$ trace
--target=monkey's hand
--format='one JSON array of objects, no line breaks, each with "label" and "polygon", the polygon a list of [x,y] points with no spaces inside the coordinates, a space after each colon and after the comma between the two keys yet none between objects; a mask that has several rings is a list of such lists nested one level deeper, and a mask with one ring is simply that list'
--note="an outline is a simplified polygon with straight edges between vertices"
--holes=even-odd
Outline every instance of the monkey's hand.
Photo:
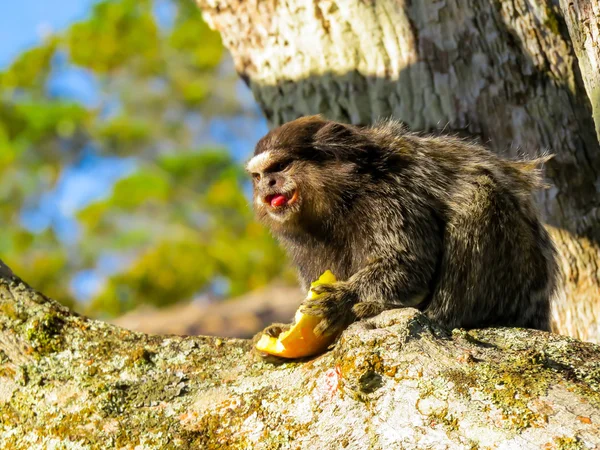
[{"label": "monkey's hand", "polygon": [[291,328],[291,324],[275,323],[270,325],[255,335],[252,340],[252,353],[263,359],[266,362],[274,364],[281,364],[290,360],[262,352],[256,348],[256,345],[263,335],[268,335],[268,336],[277,338],[283,333],[287,331]]},{"label": "monkey's hand", "polygon": [[277,338],[277,337],[291,328],[291,324],[275,323],[270,325],[263,330],[256,334],[254,336],[252,340],[253,348],[255,347],[257,343],[265,334],[271,337]]},{"label": "monkey's hand", "polygon": [[278,337],[283,333],[287,331],[291,328],[292,324],[291,324],[274,323],[265,328],[261,333],[264,334],[268,335],[268,336],[277,338]]},{"label": "monkey's hand", "polygon": [[314,332],[317,336],[324,335],[329,336],[338,334],[357,318],[353,310],[353,306],[358,302],[358,296],[348,283],[342,282],[337,282],[333,284],[323,284],[313,287],[312,290],[315,294],[314,298],[306,299],[300,307],[300,312],[308,315],[321,317],[320,323],[315,327]]}]

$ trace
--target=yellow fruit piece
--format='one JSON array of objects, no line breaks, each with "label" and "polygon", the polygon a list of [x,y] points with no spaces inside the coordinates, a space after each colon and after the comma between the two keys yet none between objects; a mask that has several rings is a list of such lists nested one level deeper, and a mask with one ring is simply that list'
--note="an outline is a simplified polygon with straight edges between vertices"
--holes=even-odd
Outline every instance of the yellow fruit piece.
[{"label": "yellow fruit piece", "polygon": [[[320,317],[307,315],[303,314],[298,310],[295,315],[295,323],[288,331],[283,333],[277,338],[266,335],[263,335],[256,345],[258,350],[269,354],[286,358],[297,358],[314,355],[322,352],[332,343],[336,336],[316,336],[313,329],[322,321]],[[317,297],[312,288],[321,284],[329,284],[337,282],[336,278],[331,271],[327,270],[315,281],[311,285],[307,298],[310,299]]]}]

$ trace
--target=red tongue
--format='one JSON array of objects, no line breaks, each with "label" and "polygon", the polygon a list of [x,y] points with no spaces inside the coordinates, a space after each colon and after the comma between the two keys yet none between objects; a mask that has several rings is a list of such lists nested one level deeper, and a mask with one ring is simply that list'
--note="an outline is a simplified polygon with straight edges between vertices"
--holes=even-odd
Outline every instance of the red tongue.
[{"label": "red tongue", "polygon": [[279,194],[272,197],[270,203],[272,207],[279,207],[284,205],[287,204],[288,200],[284,195]]}]

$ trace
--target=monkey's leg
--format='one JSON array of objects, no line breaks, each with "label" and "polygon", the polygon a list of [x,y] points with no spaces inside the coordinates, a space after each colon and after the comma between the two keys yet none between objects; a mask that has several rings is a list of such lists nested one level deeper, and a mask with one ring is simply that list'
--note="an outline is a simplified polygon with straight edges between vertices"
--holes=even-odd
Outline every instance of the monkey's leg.
[{"label": "monkey's leg", "polygon": [[472,197],[463,203],[450,219],[444,237],[445,250],[435,292],[426,312],[431,319],[449,328],[460,327],[468,328],[492,326],[516,326],[549,330],[550,296],[554,287],[555,265],[552,242],[537,218],[533,208],[521,203],[516,195],[505,189],[492,177],[483,175],[473,179],[474,187]]}]

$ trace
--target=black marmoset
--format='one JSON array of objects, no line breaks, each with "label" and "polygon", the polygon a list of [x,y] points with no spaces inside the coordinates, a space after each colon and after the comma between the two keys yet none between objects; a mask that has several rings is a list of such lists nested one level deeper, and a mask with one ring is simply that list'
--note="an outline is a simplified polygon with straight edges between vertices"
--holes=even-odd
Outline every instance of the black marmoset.
[{"label": "black marmoset", "polygon": [[[304,290],[328,268],[342,281],[317,288],[321,296],[313,300],[305,300],[301,307],[302,312],[322,317],[316,333],[336,333],[356,320],[376,315],[384,310],[409,306],[418,308],[433,320],[446,327],[516,326],[550,330],[550,300],[555,287],[556,270],[555,252],[551,239],[540,221],[530,193],[541,185],[538,167],[542,160],[514,161],[503,159],[482,147],[453,137],[424,137],[408,132],[397,122],[385,121],[368,128],[356,127],[312,116],[298,119],[273,130],[260,140],[246,169],[253,177],[255,210],[260,221],[268,226],[287,251],[297,269]],[[272,334],[282,332],[282,326],[276,325],[266,330]]]}]

